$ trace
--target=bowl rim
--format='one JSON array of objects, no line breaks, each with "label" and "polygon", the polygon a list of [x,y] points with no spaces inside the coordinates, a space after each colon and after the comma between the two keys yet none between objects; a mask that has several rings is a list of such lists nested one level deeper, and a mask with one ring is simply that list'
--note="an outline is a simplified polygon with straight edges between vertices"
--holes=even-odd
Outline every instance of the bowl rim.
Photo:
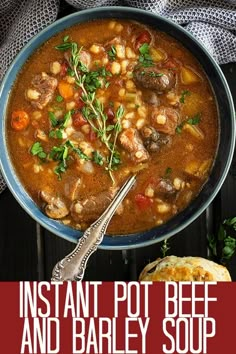
[{"label": "bowl rim", "polygon": [[[138,15],[153,18],[153,20],[165,22],[171,27],[189,38],[208,58],[209,62],[216,71],[226,94],[230,111],[231,137],[229,152],[225,167],[213,191],[208,197],[201,207],[194,212],[188,219],[178,225],[170,231],[161,235],[142,240],[143,235],[149,236],[157,227],[141,232],[126,235],[104,236],[103,242],[98,247],[99,249],[114,250],[131,249],[149,246],[162,241],[171,237],[184,229],[200,216],[213,200],[219,191],[228,173],[233,157],[235,142],[235,130],[234,105],[231,93],[225,77],[221,69],[215,60],[208,52],[201,42],[196,39],[193,35],[184,28],[163,16],[144,10],[131,7],[117,6],[105,6],[78,11],[63,17],[55,21],[51,24],[47,26],[39,32],[27,42],[15,57],[5,74],[0,87],[0,104],[3,99],[3,91],[6,85],[9,81],[11,88],[16,79],[11,80],[11,75],[17,65],[21,66],[15,71],[19,72],[26,61],[33,53],[36,49],[42,45],[45,40],[40,43],[40,39],[48,33],[48,39],[60,32],[76,24],[70,22],[77,19],[79,23],[87,22],[87,19],[79,21],[79,19],[91,15],[90,21],[94,19],[93,15],[109,13],[112,15],[103,18],[122,18],[117,15],[124,13],[131,16]],[[51,220],[43,214],[30,197],[25,189],[21,184],[12,164],[7,150],[6,139],[4,134],[6,121],[5,116],[8,100],[3,104],[2,117],[2,121],[0,127],[0,139],[3,145],[0,151],[0,169],[9,189],[15,198],[25,211],[39,224],[52,233],[66,240],[76,243],[82,232],[70,228],[55,220]],[[30,49],[33,43],[35,46],[31,52]],[[10,87],[7,97],[9,97],[11,89]],[[118,239],[124,241],[119,244]],[[68,234],[69,229],[73,231]],[[63,28],[59,27],[64,24]],[[39,40],[40,44],[36,45]],[[30,53],[26,54],[29,49]],[[117,242],[113,242],[116,238]]]}]

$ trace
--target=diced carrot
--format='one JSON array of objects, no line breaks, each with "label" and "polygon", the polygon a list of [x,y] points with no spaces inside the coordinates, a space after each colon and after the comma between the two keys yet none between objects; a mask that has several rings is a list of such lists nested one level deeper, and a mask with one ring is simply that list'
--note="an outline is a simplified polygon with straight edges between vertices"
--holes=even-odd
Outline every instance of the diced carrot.
[{"label": "diced carrot", "polygon": [[64,81],[60,81],[58,87],[59,92],[61,96],[65,99],[71,98],[73,95],[74,94],[73,87],[72,85]]},{"label": "diced carrot", "polygon": [[14,130],[19,131],[23,130],[27,128],[30,122],[30,119],[28,114],[24,111],[19,110],[17,111],[13,111],[12,114],[11,125]]}]

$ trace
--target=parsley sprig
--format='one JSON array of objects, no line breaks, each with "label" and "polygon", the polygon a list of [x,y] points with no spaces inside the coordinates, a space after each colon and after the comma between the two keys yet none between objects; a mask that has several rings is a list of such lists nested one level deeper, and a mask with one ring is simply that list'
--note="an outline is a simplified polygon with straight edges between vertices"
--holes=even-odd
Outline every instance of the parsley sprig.
[{"label": "parsley sprig", "polygon": [[224,265],[227,264],[236,252],[236,217],[232,217],[234,218],[229,218],[224,220],[220,225],[218,231],[216,235],[208,235],[208,244],[211,255],[214,258],[220,263]]}]

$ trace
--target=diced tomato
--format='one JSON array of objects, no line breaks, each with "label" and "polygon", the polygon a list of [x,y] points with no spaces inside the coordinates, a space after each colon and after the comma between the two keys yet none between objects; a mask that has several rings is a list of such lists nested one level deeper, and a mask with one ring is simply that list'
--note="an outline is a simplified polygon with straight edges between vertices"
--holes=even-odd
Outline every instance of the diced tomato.
[{"label": "diced tomato", "polygon": [[90,142],[94,142],[95,141],[97,137],[96,134],[92,128],[90,126],[89,138]]},{"label": "diced tomato", "polygon": [[111,72],[112,64],[113,63],[109,62],[108,63],[105,67],[107,71]]},{"label": "diced tomato", "polygon": [[139,49],[139,48],[142,44],[147,43],[149,44],[151,41],[151,33],[150,35],[149,31],[145,30],[146,31],[141,32],[137,37],[135,41],[135,48],[136,50]]},{"label": "diced tomato", "polygon": [[111,107],[107,107],[105,110],[105,112],[107,116],[108,120],[113,122],[114,118],[115,118],[115,114]]},{"label": "diced tomato", "polygon": [[85,105],[84,101],[80,98],[78,98],[76,102],[76,107],[79,109],[83,108]]},{"label": "diced tomato", "polygon": [[79,109],[83,108],[85,105],[85,104],[81,97],[82,91],[82,90],[81,88],[78,92],[78,96],[76,100],[76,107]]},{"label": "diced tomato", "polygon": [[65,60],[61,65],[60,77],[61,76],[66,76],[69,65],[68,64]]},{"label": "diced tomato", "polygon": [[148,209],[148,208],[152,206],[153,200],[150,198],[140,193],[135,196],[135,200],[136,204],[137,205],[139,209],[143,211]]},{"label": "diced tomato", "polygon": [[77,112],[72,115],[72,117],[73,125],[75,129],[79,129],[82,126],[88,123],[87,122],[87,121],[83,116],[81,112]]},{"label": "diced tomato", "polygon": [[168,69],[176,69],[178,67],[178,63],[172,58],[170,59],[169,59],[164,63],[164,67]]}]

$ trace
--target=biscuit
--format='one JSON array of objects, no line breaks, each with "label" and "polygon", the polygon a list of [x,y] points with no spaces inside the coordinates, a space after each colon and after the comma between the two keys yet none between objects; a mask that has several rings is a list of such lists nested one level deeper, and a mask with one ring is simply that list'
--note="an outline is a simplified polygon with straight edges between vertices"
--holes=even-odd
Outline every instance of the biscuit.
[{"label": "biscuit", "polygon": [[231,277],[226,267],[225,267],[207,259],[199,257],[178,257],[173,255],[171,256],[167,256],[163,258],[159,258],[153,262],[146,265],[140,274],[139,281],[231,281]]}]

